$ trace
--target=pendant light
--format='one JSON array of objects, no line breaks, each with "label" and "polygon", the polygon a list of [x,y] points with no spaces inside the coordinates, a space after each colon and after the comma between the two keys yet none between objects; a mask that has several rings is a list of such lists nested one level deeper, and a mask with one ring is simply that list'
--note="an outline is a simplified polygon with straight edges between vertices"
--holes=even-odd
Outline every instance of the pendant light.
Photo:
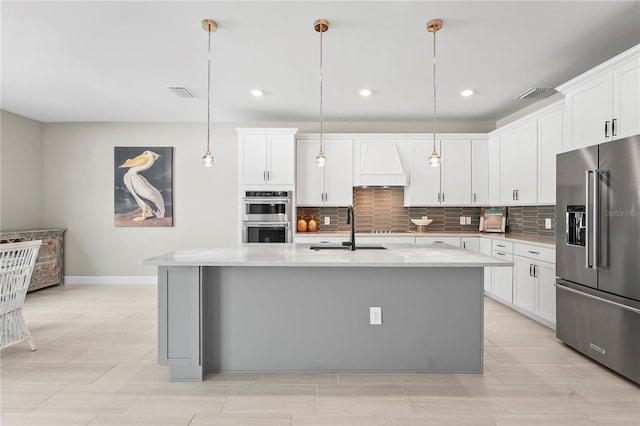
[{"label": "pendant light", "polygon": [[442,28],[443,23],[442,19],[437,18],[429,21],[426,27],[427,31],[433,33],[433,151],[431,155],[428,159],[428,164],[433,167],[438,167],[440,164],[440,157],[437,152],[436,147],[436,32]]},{"label": "pendant light", "polygon": [[204,19],[201,24],[203,30],[208,31],[208,71],[207,69],[208,83],[207,88],[208,94],[207,117],[207,149],[202,159],[204,166],[209,167],[213,166],[215,160],[210,151],[210,143],[211,125],[210,121],[211,103],[211,33],[217,31],[217,23],[210,19]]},{"label": "pendant light", "polygon": [[323,75],[322,71],[323,59],[322,52],[323,54],[322,37],[323,33],[329,30],[329,22],[324,19],[319,19],[314,22],[314,27],[315,31],[320,33],[320,148],[318,153],[315,158],[316,163],[318,167],[324,167],[326,164],[326,157],[323,150],[324,145],[323,142]]}]

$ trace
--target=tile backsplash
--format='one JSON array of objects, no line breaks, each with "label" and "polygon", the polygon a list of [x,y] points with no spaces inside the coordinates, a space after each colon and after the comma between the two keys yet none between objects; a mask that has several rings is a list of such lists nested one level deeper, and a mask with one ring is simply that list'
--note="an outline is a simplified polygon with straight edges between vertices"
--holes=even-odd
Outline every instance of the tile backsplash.
[{"label": "tile backsplash", "polygon": [[[356,218],[356,231],[364,233],[375,231],[404,232],[415,231],[417,227],[409,219],[427,216],[434,220],[428,227],[428,232],[477,232],[479,228],[480,214],[480,207],[404,207],[404,189],[399,187],[383,188],[353,188],[354,209]],[[514,206],[508,208],[508,231],[512,233],[546,237],[555,237],[555,206]],[[318,226],[318,230],[328,232],[347,231],[351,228],[347,223],[347,209],[343,207],[311,207],[297,209],[297,218],[304,212],[305,219],[309,220],[313,214]],[[460,216],[471,217],[471,224],[460,225]],[[552,229],[548,230],[544,228],[546,218],[552,218]],[[330,225],[324,225],[324,217],[330,217]]]}]

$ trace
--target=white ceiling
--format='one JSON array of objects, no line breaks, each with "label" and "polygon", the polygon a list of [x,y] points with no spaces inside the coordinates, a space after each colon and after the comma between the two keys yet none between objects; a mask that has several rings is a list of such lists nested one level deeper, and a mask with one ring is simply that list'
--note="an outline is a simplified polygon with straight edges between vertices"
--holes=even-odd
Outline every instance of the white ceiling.
[{"label": "white ceiling", "polygon": [[[199,26],[203,17],[218,21],[218,31],[213,34],[212,119],[216,122],[319,121],[319,34],[312,29],[316,18],[329,19],[331,28],[324,36],[324,121],[431,121],[432,111],[432,35],[425,30],[426,21],[438,17],[444,20],[443,28],[437,35],[438,74],[438,121],[495,121],[532,103],[513,98],[529,87],[554,87],[640,42],[640,1],[498,1],[396,2],[370,1],[226,1],[189,2],[177,1],[105,1],[1,1],[1,108],[44,122],[109,121],[206,122],[207,88],[207,33]],[[187,86],[197,98],[179,99],[165,88],[173,85]],[[478,93],[470,98],[459,97],[459,90],[472,87]],[[356,92],[363,87],[371,88],[375,95],[364,99]],[[261,98],[253,98],[248,90],[259,87],[267,93]]]}]

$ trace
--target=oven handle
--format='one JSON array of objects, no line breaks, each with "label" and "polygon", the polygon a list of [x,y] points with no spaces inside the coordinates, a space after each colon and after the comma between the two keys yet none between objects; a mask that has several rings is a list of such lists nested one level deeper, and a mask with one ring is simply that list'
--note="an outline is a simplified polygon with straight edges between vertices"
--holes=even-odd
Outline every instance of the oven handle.
[{"label": "oven handle", "polygon": [[278,227],[283,227],[281,226],[289,227],[291,222],[285,221],[272,222],[268,221],[243,221],[243,226],[263,226]]},{"label": "oven handle", "polygon": [[247,202],[252,203],[252,202],[261,203],[269,203],[269,204],[285,202],[288,203],[290,202],[290,198],[283,197],[273,198],[263,198],[243,197],[243,200],[246,204]]},{"label": "oven handle", "polygon": [[559,289],[565,290],[570,292],[585,296],[586,297],[610,304],[614,305],[621,308],[635,313],[640,315],[640,309],[635,308],[619,303],[612,301],[599,297],[580,291],[573,289],[557,283],[554,283],[555,287]]}]

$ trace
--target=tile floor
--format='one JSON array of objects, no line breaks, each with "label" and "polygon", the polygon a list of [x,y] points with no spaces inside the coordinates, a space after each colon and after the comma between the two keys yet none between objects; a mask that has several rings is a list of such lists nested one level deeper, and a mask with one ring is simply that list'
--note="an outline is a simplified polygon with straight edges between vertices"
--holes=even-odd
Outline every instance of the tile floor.
[{"label": "tile floor", "polygon": [[66,286],[42,290],[28,295],[24,314],[40,349],[31,353],[26,342],[0,351],[1,425],[245,425],[421,425],[611,425],[640,426],[640,387],[593,362],[555,340],[553,331],[490,299],[485,299],[485,371],[483,375],[326,373],[320,374],[216,374],[201,383],[172,383],[168,381],[168,369],[157,365],[156,358],[156,286]]}]

